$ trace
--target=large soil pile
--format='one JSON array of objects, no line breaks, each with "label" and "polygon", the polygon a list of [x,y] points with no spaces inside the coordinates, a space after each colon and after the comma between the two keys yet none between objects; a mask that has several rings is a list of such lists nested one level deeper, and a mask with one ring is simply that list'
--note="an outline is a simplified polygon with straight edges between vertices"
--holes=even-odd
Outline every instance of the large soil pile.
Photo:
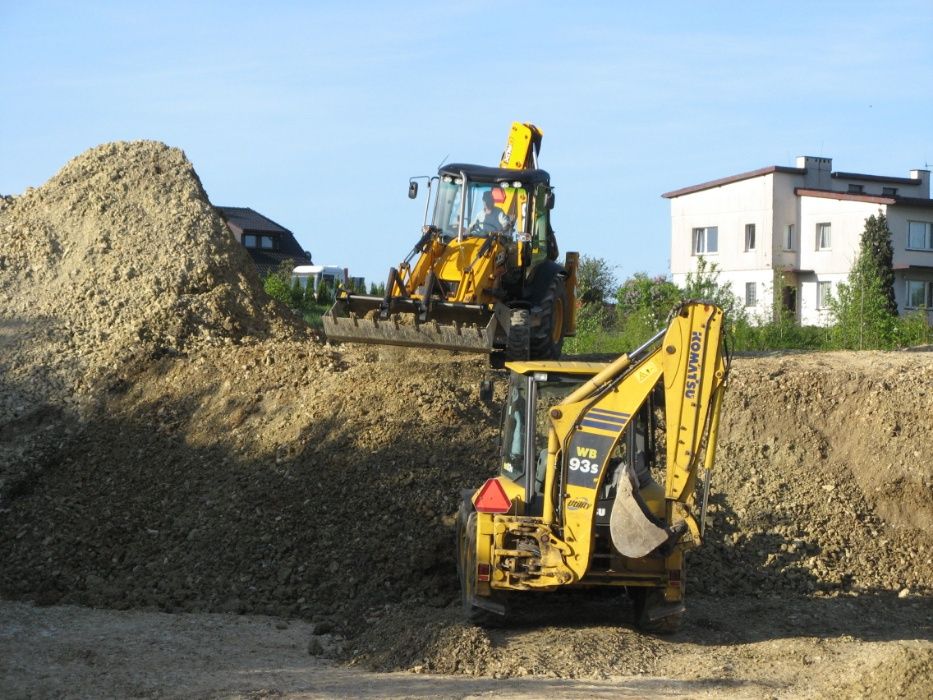
[{"label": "large soil pile", "polygon": [[[151,143],[103,145],[74,160],[44,186],[4,202],[0,215],[0,293],[13,302],[0,310],[0,592],[9,597],[122,608],[275,613],[313,618],[351,638],[347,653],[378,667],[512,675],[533,672],[584,676],[652,670],[661,642],[621,629],[628,608],[616,598],[597,598],[581,609],[578,595],[525,602],[530,629],[486,631],[459,623],[451,525],[459,489],[478,485],[495,468],[498,410],[479,402],[476,389],[487,373],[484,361],[426,352],[330,348],[299,328],[263,295],[249,260],[214,213],[190,164],[179,151]],[[724,415],[708,543],[690,557],[690,586],[702,619],[715,619],[710,600],[767,596],[796,601],[856,596],[927,596],[933,582],[929,530],[933,520],[933,484],[930,471],[933,352],[805,355],[736,359]]]},{"label": "large soil pile", "polygon": [[0,494],[32,478],[32,469],[50,449],[47,435],[57,432],[46,460],[55,461],[55,444],[72,429],[61,422],[80,414],[107,387],[159,355],[175,355],[194,345],[237,342],[245,336],[265,337],[273,327],[283,334],[293,322],[288,316],[258,306],[267,303],[244,249],[238,245],[210,204],[193,167],[181,151],[155,142],[109,143],[77,156],[46,184],[19,197],[0,198],[0,351],[0,436],[5,438],[0,449]]}]

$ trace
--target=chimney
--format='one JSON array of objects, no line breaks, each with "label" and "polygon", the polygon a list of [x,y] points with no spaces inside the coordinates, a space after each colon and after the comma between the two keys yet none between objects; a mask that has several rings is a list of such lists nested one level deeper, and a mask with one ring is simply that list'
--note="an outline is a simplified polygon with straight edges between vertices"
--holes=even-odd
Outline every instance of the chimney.
[{"label": "chimney", "polygon": [[930,170],[914,169],[909,171],[909,178],[915,180],[919,180],[919,190],[916,194],[916,196],[929,199],[930,197]]},{"label": "chimney", "polygon": [[832,159],[828,158],[808,156],[798,156],[796,159],[796,167],[801,168],[806,170],[804,177],[804,187],[816,189],[831,189],[831,182],[830,178],[832,169]]}]

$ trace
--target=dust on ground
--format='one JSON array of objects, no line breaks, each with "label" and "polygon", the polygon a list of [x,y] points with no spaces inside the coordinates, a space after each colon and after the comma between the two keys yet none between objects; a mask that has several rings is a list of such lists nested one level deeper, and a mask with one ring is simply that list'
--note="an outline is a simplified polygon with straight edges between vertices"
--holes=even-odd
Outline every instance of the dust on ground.
[{"label": "dust on ground", "polygon": [[[627,622],[628,602],[615,596],[531,596],[520,624],[485,631],[458,620],[452,525],[460,488],[476,486],[496,470],[498,410],[478,400],[478,383],[490,375],[483,360],[444,353],[328,346],[263,294],[249,259],[217,216],[184,153],[161,144],[136,142],[104,145],[79,156],[42,187],[0,201],[0,296],[11,301],[0,310],[0,594],[9,599],[146,611],[261,614],[304,620],[329,630],[328,654],[368,668],[507,677],[530,675],[596,679],[622,676],[725,679],[763,664],[775,667],[776,689],[831,688],[817,659],[842,655],[871,683],[909,696],[928,687],[930,650],[933,495],[931,416],[933,405],[933,352],[807,354],[736,358],[725,404],[707,543],[688,558],[688,617],[683,632],[664,640],[635,633]],[[872,672],[874,657],[904,666],[898,676]]]}]

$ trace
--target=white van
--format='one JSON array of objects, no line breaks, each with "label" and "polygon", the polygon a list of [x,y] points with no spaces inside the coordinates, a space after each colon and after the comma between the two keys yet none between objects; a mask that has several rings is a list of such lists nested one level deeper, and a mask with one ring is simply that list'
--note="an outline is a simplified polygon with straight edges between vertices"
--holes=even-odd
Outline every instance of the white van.
[{"label": "white van", "polygon": [[306,290],[309,284],[316,293],[322,284],[326,283],[333,290],[339,285],[347,285],[349,279],[347,268],[323,265],[303,265],[294,267],[292,274],[292,284],[297,278],[302,288]]}]

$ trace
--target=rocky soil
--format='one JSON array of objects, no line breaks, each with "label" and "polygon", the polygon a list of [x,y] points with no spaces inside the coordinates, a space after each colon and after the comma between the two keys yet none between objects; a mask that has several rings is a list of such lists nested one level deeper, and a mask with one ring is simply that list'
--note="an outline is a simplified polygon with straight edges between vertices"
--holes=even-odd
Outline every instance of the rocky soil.
[{"label": "rocky soil", "polygon": [[[495,469],[498,411],[478,400],[478,383],[490,375],[483,361],[441,353],[329,346],[263,295],[250,261],[217,216],[185,154],[159,143],[106,144],[78,156],[42,187],[0,200],[0,299],[0,386],[0,595],[10,599],[124,609],[271,614],[313,621],[330,636],[329,654],[374,668],[501,676],[541,675],[592,678],[655,674],[685,677],[674,659],[692,653],[693,667],[724,678],[766,658],[804,678],[820,644],[849,638],[901,661],[908,674],[880,681],[906,697],[929,688],[930,640],[933,577],[932,352],[810,354],[736,358],[727,394],[707,542],[689,557],[688,625],[670,641],[637,635],[627,623],[628,603],[613,596],[558,595],[527,600],[523,623],[489,631],[460,623],[452,549],[452,519],[459,489],[477,485]],[[799,655],[781,661],[769,647],[799,640]],[[718,666],[701,661],[714,648]]]}]

